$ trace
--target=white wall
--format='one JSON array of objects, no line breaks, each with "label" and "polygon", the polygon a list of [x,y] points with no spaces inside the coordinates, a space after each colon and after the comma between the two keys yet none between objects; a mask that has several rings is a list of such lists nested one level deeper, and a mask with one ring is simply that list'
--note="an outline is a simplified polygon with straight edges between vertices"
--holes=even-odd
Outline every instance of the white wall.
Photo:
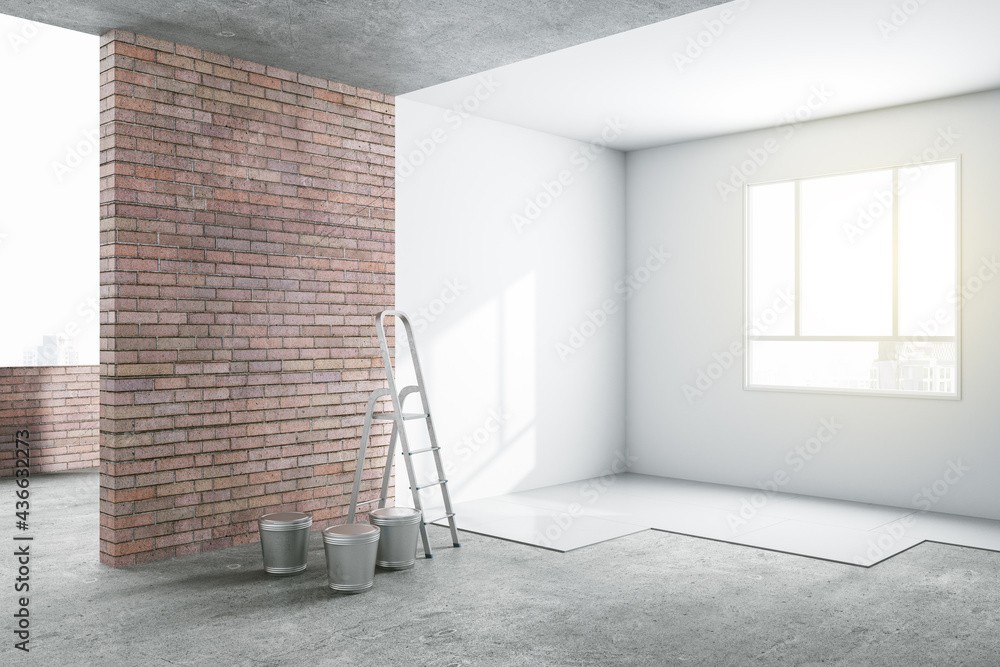
[{"label": "white wall", "polygon": [[[399,98],[397,104],[396,304],[414,320],[419,352],[454,500],[461,501],[583,479],[606,473],[624,449],[624,311],[619,307],[574,353],[559,355],[557,344],[569,345],[571,329],[586,321],[588,313],[616,295],[613,288],[624,272],[624,155],[611,149],[586,158],[588,145]],[[526,199],[536,200],[541,214],[518,231],[511,215],[525,213]],[[544,184],[559,193],[549,199]],[[505,417],[498,429],[495,414]],[[402,503],[409,492],[399,488]],[[564,183],[555,187],[561,171]]]},{"label": "white wall", "polygon": [[[741,358],[703,394],[688,402],[681,390],[733,343],[741,340],[743,271],[743,192],[722,200],[716,185],[770,137],[780,146],[750,180],[765,181],[907,163],[933,145],[941,129],[960,136],[940,157],[963,156],[963,278],[967,283],[981,267],[983,258],[1000,254],[1000,90],[807,123],[794,128],[753,132],[628,153],[626,162],[627,262],[635,265],[651,243],[665,242],[673,257],[667,271],[631,300],[627,315],[627,447],[636,472],[753,487],[781,470],[789,476],[784,491],[900,506],[920,506],[913,497],[943,478],[950,461],[968,468],[960,477],[949,475],[954,484],[936,486],[945,493],[929,505],[937,511],[1000,519],[1000,307],[1000,279],[988,280],[963,309],[963,396],[961,401],[743,391]],[[825,417],[843,424],[842,430],[809,461],[788,459],[788,453],[815,435]]]}]

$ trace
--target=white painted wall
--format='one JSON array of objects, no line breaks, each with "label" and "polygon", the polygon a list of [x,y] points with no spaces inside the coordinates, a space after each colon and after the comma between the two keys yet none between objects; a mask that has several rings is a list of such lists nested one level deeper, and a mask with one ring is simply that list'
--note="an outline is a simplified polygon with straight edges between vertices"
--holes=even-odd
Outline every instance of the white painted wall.
[{"label": "white painted wall", "polygon": [[[936,511],[1000,519],[1000,279],[988,280],[963,309],[963,396],[961,401],[744,391],[740,359],[691,404],[681,390],[733,343],[741,340],[743,271],[743,192],[722,200],[716,185],[770,137],[781,146],[750,180],[763,181],[908,163],[950,129],[960,137],[941,157],[963,156],[963,279],[970,282],[986,257],[1000,256],[1000,90],[801,124],[798,128],[749,132],[626,154],[627,263],[635,266],[651,244],[665,243],[674,256],[664,270],[630,301],[627,317],[627,444],[635,472],[753,487],[783,470],[789,477],[784,491],[899,506],[920,506],[913,497],[942,478],[951,461],[969,467],[948,491],[930,506]],[[790,461],[787,454],[815,435],[824,418],[843,424],[842,430],[809,461]]]},{"label": "white painted wall", "polygon": [[[579,327],[605,301],[615,298],[614,285],[624,274],[624,154],[608,149],[588,159],[586,144],[399,98],[397,104],[396,304],[414,320],[418,348],[454,500],[461,501],[588,478],[606,473],[624,449],[624,311],[620,308],[574,353],[559,355],[556,345],[569,343],[571,329]],[[540,215],[518,231],[511,215],[525,212],[527,198],[540,203]],[[563,171],[562,192],[548,201],[544,183],[557,182]],[[402,486],[399,499],[404,503],[409,492]],[[505,417],[498,429],[496,415]]]}]

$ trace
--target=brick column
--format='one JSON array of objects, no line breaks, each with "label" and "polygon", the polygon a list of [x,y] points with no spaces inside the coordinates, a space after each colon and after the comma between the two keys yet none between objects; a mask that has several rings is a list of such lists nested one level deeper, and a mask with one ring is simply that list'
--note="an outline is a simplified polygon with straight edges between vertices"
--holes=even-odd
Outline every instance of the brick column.
[{"label": "brick column", "polygon": [[[101,149],[102,153],[101,560],[117,567],[257,540],[255,518],[269,511],[293,510],[313,513],[315,530],[344,519],[367,392],[381,385],[383,375],[373,323],[374,314],[394,304],[394,100],[389,96],[117,30],[102,37]],[[375,464],[384,463],[386,437],[376,439]]]}]

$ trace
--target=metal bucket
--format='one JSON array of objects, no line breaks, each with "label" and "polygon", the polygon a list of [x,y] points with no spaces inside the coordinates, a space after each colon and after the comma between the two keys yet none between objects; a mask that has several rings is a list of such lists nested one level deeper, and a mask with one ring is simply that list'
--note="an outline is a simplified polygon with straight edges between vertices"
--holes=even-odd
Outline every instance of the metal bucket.
[{"label": "metal bucket", "polygon": [[297,512],[282,512],[263,515],[258,521],[261,545],[265,572],[274,575],[289,575],[304,571],[307,566],[308,542],[312,519],[310,515]]},{"label": "metal bucket", "polygon": [[376,563],[378,567],[386,569],[406,569],[415,565],[417,542],[422,515],[419,510],[402,507],[374,509],[370,514],[371,524],[381,527],[381,536],[379,542]]},{"label": "metal bucket", "polygon": [[323,537],[330,588],[338,592],[357,593],[370,589],[373,585],[377,550],[381,531],[378,527],[365,523],[354,523],[328,527],[323,530]]}]

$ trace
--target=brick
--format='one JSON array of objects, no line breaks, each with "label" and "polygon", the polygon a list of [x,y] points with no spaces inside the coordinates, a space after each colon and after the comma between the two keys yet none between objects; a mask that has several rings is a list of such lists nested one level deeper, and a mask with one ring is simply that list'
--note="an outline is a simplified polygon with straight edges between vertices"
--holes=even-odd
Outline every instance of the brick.
[{"label": "brick", "polygon": [[[15,429],[25,429],[29,431],[33,452],[31,472],[53,472],[97,466],[99,462],[99,370],[96,365],[52,368],[13,368],[0,370],[0,418]],[[0,455],[0,476],[12,476],[14,467],[14,458]]]},{"label": "brick", "polygon": [[136,60],[153,61],[155,57],[155,52],[151,49],[139,47],[132,44],[127,44],[123,42],[118,42],[115,46],[115,54],[123,55],[132,58]]},{"label": "brick", "polygon": [[[297,508],[312,512],[319,522],[343,519],[367,392],[381,384],[380,357],[371,316],[381,307],[392,305],[394,289],[393,98],[347,85],[115,30],[102,38],[102,303],[108,322],[101,327],[103,414],[80,420],[73,412],[96,401],[98,383],[70,376],[47,386],[46,429],[62,428],[64,446],[45,458],[49,465],[86,465],[86,438],[96,465],[97,442],[103,439],[101,560],[116,567],[255,541],[257,516],[266,511]],[[377,466],[388,439],[380,426],[369,465]],[[366,471],[366,493],[379,471]]]}]

